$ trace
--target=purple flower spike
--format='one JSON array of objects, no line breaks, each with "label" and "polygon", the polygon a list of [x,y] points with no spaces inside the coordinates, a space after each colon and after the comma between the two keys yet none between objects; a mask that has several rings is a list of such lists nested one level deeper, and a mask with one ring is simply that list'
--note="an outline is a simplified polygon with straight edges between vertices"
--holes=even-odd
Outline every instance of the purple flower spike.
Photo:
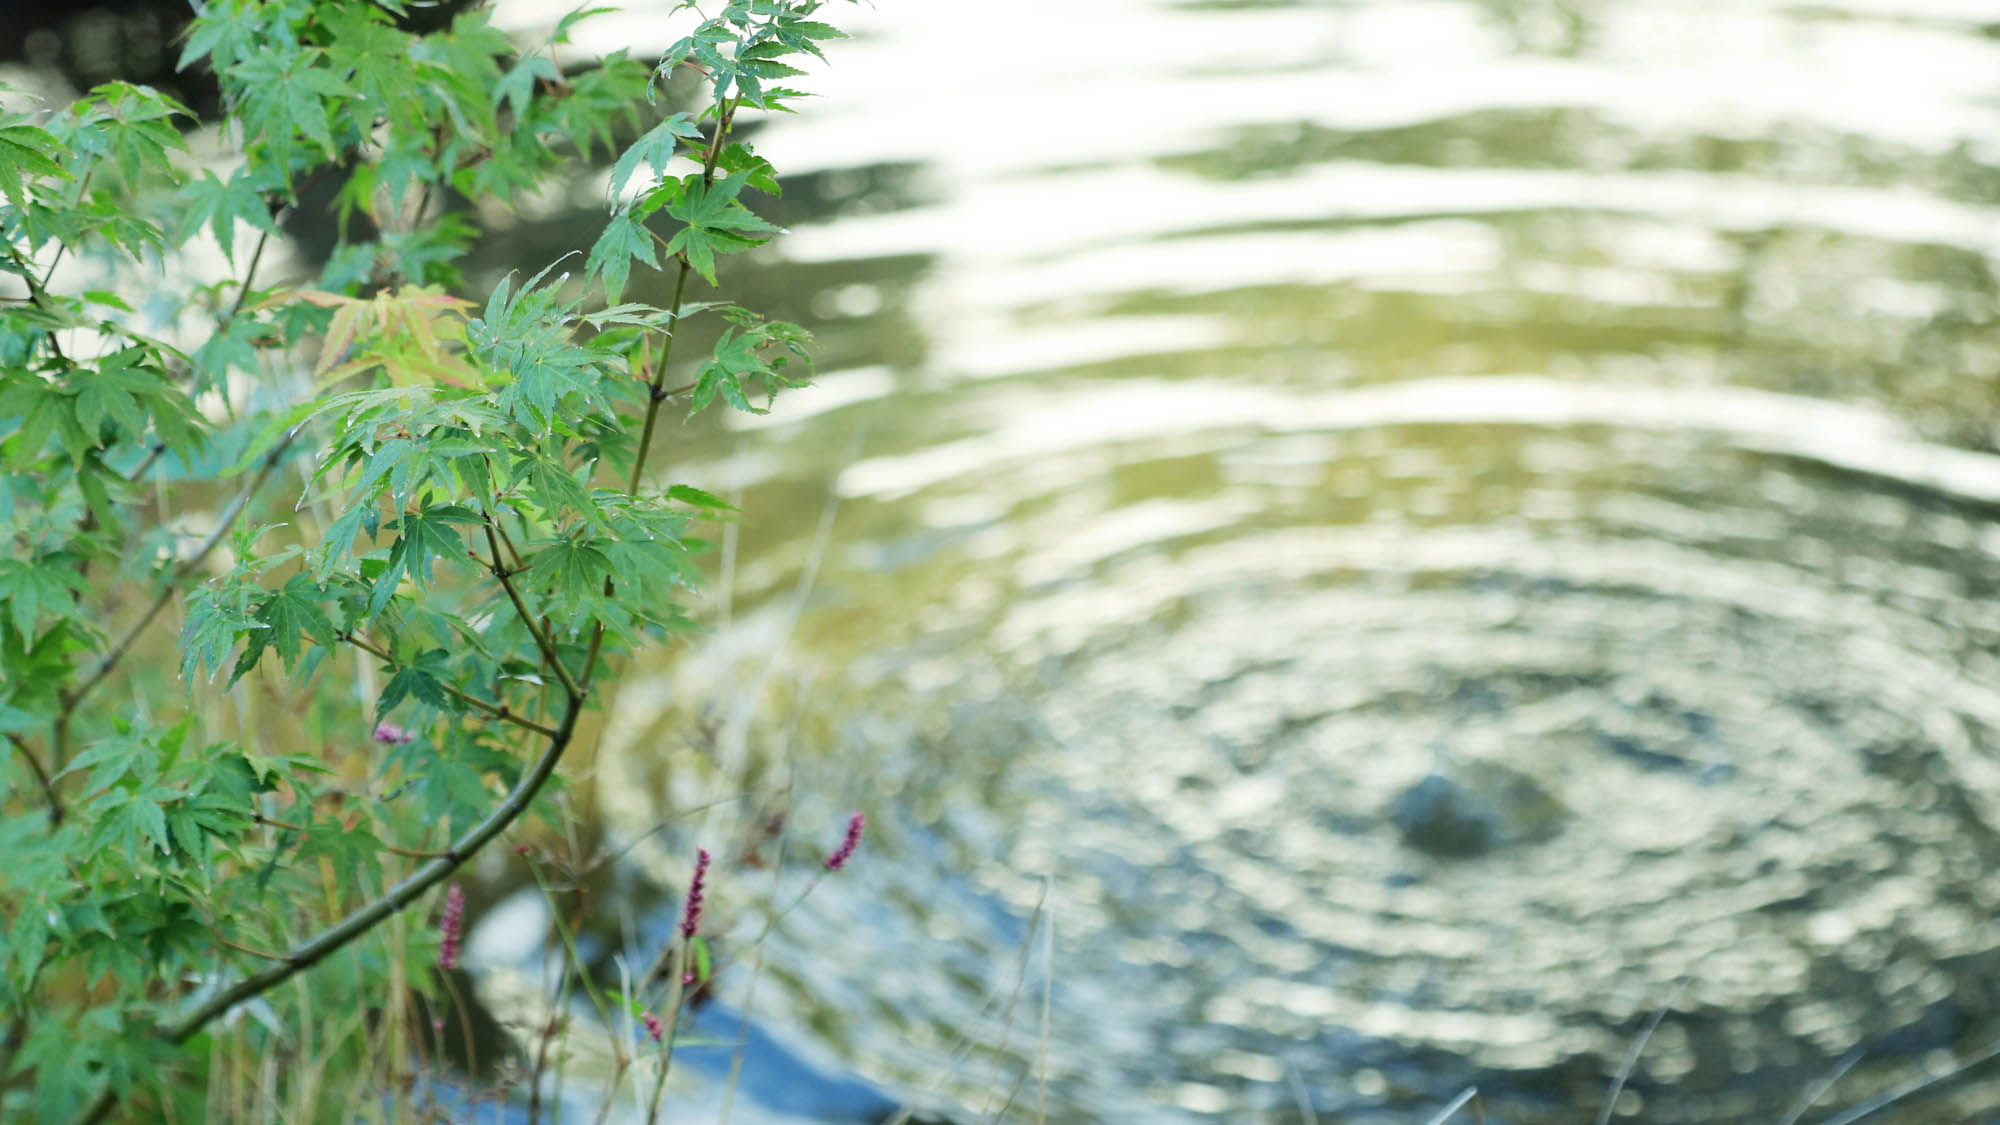
[{"label": "purple flower spike", "polygon": [[845,837],[839,848],[824,861],[824,869],[829,872],[837,871],[844,867],[855,851],[863,834],[865,819],[862,813],[856,811],[849,819]]},{"label": "purple flower spike", "polygon": [[648,1034],[653,1041],[657,1043],[663,1041],[664,1029],[658,1016],[651,1012],[647,1012],[642,1016]]},{"label": "purple flower spike", "polygon": [[464,903],[464,895],[460,885],[454,884],[448,889],[440,923],[442,937],[439,955],[439,966],[449,972],[457,967]]},{"label": "purple flower spike", "polygon": [[376,742],[387,744],[406,744],[414,740],[416,735],[395,724],[384,721],[377,724],[373,732],[373,737]]},{"label": "purple flower spike", "polygon": [[689,886],[681,929],[682,938],[691,940],[698,931],[703,907],[706,875],[711,860],[710,853],[705,849],[698,849],[696,866]]}]

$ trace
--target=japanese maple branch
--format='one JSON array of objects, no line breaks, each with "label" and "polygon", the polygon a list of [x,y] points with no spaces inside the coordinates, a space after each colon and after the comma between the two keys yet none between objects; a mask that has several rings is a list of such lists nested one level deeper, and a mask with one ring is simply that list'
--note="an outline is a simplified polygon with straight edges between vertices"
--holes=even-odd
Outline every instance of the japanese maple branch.
[{"label": "japanese maple branch", "polygon": [[[49,305],[45,278],[39,283],[33,275],[33,262],[22,255],[10,240],[5,244],[7,252],[18,268],[14,270],[22,279],[29,291],[28,301],[52,317],[57,315],[57,311]],[[67,360],[57,340],[55,331],[51,330],[44,334],[52,355],[66,364]],[[62,250],[59,246],[58,259]]]},{"label": "japanese maple branch", "polygon": [[[394,854],[412,858],[429,859],[438,858],[446,854],[435,850],[426,850],[406,848],[378,842],[377,846],[382,850]],[[253,812],[252,819],[258,825],[304,834],[310,831],[306,826],[300,825],[266,816],[258,812]],[[279,961],[283,958],[271,958]]]},{"label": "japanese maple branch", "polygon": [[488,515],[483,524],[491,553],[490,560],[491,571],[511,601],[523,626],[530,634],[542,656],[551,667],[569,697],[580,699],[585,693],[560,659],[558,651],[545,630],[537,626],[535,616],[530,612],[512,579],[512,572],[505,566],[492,519]]},{"label": "japanese maple branch", "polygon": [[181,561],[148,608],[79,685],[60,694],[60,709],[56,718],[55,759],[58,765],[65,760],[71,719],[82,700],[107,677],[130,651],[137,639],[174,597],[178,587],[232,531],[236,520],[254,495],[268,478],[285,452],[302,430],[295,426],[266,454],[254,478],[239,494],[220,518],[209,536],[192,555]]},{"label": "japanese maple branch", "polygon": [[166,451],[164,443],[156,441],[149,446],[147,452],[141,460],[126,477],[127,483],[138,483]]},{"label": "japanese maple branch", "polygon": [[52,828],[60,827],[65,815],[65,809],[54,785],[52,777],[28,743],[18,733],[8,732],[7,739],[27,762],[35,775],[45,794],[48,805],[47,813]]},{"label": "japanese maple branch", "polygon": [[[563,719],[550,735],[547,747],[494,811],[436,856],[378,898],[283,954],[280,962],[217,993],[179,1020],[161,1028],[159,1033],[172,1044],[183,1044],[213,1019],[246,1000],[266,992],[344,947],[445,879],[477,851],[510,826],[530,806],[571,743],[586,698],[560,662],[553,660],[554,649],[538,629],[505,568],[495,563],[494,572],[538,646],[549,656],[566,693]],[[108,1089],[85,1120],[97,1120],[115,1103],[116,1095]],[[489,544],[498,545],[488,527]]]},{"label": "japanese maple branch", "polygon": [[[534,627],[534,620],[498,557],[497,542],[489,526],[486,533],[495,555],[494,574],[507,593],[523,623],[553,665],[567,697],[562,720],[550,736],[547,747],[495,810],[439,854],[377,899],[284,954],[280,962],[217,993],[176,1022],[161,1028],[159,1033],[172,1044],[183,1044],[213,1019],[246,1000],[266,992],[334,953],[445,879],[477,851],[510,826],[530,806],[572,741],[586,697],[559,661],[545,635]],[[108,1089],[85,1119],[96,1120],[115,1103],[116,1095]]]},{"label": "japanese maple branch", "polygon": [[[628,483],[628,495],[636,496],[642,483],[659,417],[666,399],[690,387],[669,391],[664,388],[689,276],[692,269],[689,259],[683,254],[680,261],[660,355],[648,387],[648,404]],[[704,184],[712,182],[724,139],[730,130],[737,101],[724,97],[719,103],[714,134],[704,155],[702,173]],[[591,681],[601,653],[604,631],[603,621],[599,620],[593,629],[581,679],[587,686]],[[602,594],[609,599],[615,592],[615,583],[607,576]]]},{"label": "japanese maple branch", "polygon": [[[59,241],[57,251],[39,283],[39,288],[46,291],[64,253],[68,248],[68,241]],[[95,170],[94,164],[84,175],[78,184],[77,197],[80,202],[87,193]]]},{"label": "japanese maple branch", "polygon": [[281,962],[243,979],[215,995],[178,1020],[160,1029],[161,1036],[175,1045],[187,1042],[207,1023],[241,1003],[271,989],[336,952],[438,884],[524,813],[550,776],[572,740],[584,704],[581,695],[570,694],[563,718],[546,748],[496,809],[430,861],[378,898],[283,954]]},{"label": "japanese maple branch", "polygon": [[[440,682],[440,687],[455,699],[499,721],[506,722],[548,737],[555,736],[555,729],[515,712],[505,704],[492,702],[451,685]],[[400,670],[400,665],[387,650],[353,633],[338,634],[342,640],[382,660],[393,668]]]},{"label": "japanese maple branch", "polygon": [[222,319],[221,323],[226,324],[237,316],[251,290],[254,278],[259,266],[269,238],[269,232],[260,232],[257,243],[239,290],[229,310]]}]

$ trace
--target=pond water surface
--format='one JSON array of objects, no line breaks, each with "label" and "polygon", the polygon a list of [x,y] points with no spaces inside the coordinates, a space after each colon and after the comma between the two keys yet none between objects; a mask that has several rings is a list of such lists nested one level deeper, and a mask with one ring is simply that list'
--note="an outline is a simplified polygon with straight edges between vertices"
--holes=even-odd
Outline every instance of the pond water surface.
[{"label": "pond water surface", "polygon": [[[1308,3],[1023,0],[1000,6],[884,0],[831,13],[858,33],[812,83],[826,97],[757,136],[791,187],[767,212],[792,232],[724,278],[730,295],[815,328],[823,378],[758,420],[673,431],[666,472],[740,500],[743,523],[722,536],[701,636],[626,682],[581,795],[614,841],[681,817],[634,849],[599,925],[600,947],[646,963],[671,924],[694,846],[716,850],[710,916],[725,967],[696,1030],[728,1042],[751,1013],[739,1121],[955,1120],[1424,1122],[1471,1085],[1488,1122],[1592,1122],[1647,1019],[1660,1012],[1614,1115],[1649,1122],[1762,1121],[1821,1121],[1971,1060],[2000,1040],[2000,522],[2000,5],[1963,0],[1513,0]],[[1936,1084],[1870,1121],[2000,1120],[2000,1062]],[[500,270],[587,246],[592,184],[509,236]],[[852,808],[870,817],[860,856],[782,920],[755,961],[744,949],[773,910],[799,895]],[[694,1048],[670,1104],[703,1121],[724,1084],[728,1047]],[[526,899],[496,905],[486,964],[510,964],[499,920],[534,915]],[[605,47],[653,34],[638,20],[606,24]],[[496,1009],[531,987],[490,972]]]}]

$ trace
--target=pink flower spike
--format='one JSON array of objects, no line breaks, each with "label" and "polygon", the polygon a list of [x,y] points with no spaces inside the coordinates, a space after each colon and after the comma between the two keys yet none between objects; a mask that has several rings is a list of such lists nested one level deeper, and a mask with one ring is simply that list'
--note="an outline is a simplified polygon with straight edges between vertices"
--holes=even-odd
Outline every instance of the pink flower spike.
[{"label": "pink flower spike", "polygon": [[414,740],[416,735],[395,724],[384,721],[377,724],[373,732],[373,737],[376,742],[387,744],[406,744]]},{"label": "pink flower spike", "polygon": [[856,811],[849,819],[845,837],[839,848],[824,861],[824,869],[829,872],[837,871],[844,867],[855,851],[863,834],[865,819],[862,813]]},{"label": "pink flower spike", "polygon": [[710,853],[705,849],[698,849],[696,866],[688,889],[681,931],[683,938],[691,940],[698,931],[704,900],[706,874],[711,861]]},{"label": "pink flower spike", "polygon": [[663,1041],[664,1031],[662,1024],[658,1016],[651,1012],[643,1014],[643,1020],[648,1034],[653,1041],[657,1043]]},{"label": "pink flower spike", "polygon": [[440,921],[441,941],[438,961],[441,968],[449,972],[457,967],[464,903],[463,887],[454,883],[448,890]]}]

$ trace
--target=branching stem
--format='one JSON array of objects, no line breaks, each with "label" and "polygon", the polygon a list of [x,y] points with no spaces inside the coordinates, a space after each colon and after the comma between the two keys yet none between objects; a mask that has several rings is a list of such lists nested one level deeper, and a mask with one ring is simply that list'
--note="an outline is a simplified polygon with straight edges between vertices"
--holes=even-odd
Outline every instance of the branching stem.
[{"label": "branching stem", "polygon": [[173,1044],[183,1044],[208,1022],[242,1002],[271,989],[297,973],[321,961],[437,885],[524,812],[551,775],[572,740],[583,700],[573,696],[568,702],[562,722],[548,746],[495,810],[428,862],[377,899],[349,914],[346,918],[289,950],[280,964],[247,977],[221,991],[177,1021],[160,1029],[160,1035]]},{"label": "branching stem", "polygon": [[43,790],[47,801],[47,814],[52,828],[61,827],[65,814],[65,809],[53,782],[53,778],[29,744],[17,733],[9,732],[6,737],[23,759],[27,761]]},{"label": "branching stem", "polygon": [[[688,258],[681,256],[659,358],[648,386],[648,403],[627,486],[628,495],[636,496],[642,484],[652,444],[666,398],[694,388],[693,384],[670,391],[663,390],[676,337],[687,285],[692,268]],[[731,128],[736,101],[724,97],[719,103],[714,134],[704,155],[702,173],[704,183],[712,182],[725,138]],[[600,620],[593,628],[581,680],[587,686],[591,681],[601,654],[604,630]],[[602,591],[607,599],[615,594],[615,583],[607,576]]]},{"label": "branching stem", "polygon": [[502,552],[492,519],[489,515],[482,524],[489,546],[491,571],[511,601],[524,628],[528,630],[542,656],[555,674],[571,701],[580,701],[585,694],[560,658],[558,651],[546,631],[537,625],[535,616],[530,612],[502,560]]},{"label": "branching stem", "polygon": [[232,502],[209,535],[192,555],[182,560],[149,607],[78,686],[64,693],[58,724],[66,732],[68,718],[87,695],[108,676],[128,653],[139,636],[171,601],[179,585],[232,532],[236,520],[253,496],[267,479],[301,430],[295,427],[265,455],[256,475]]},{"label": "branching stem", "polygon": [[[450,853],[431,850],[410,849],[388,844],[378,844],[381,850],[410,858],[431,859],[444,857]],[[259,813],[253,813],[253,820],[260,825],[303,834],[309,831],[307,827],[269,817]]]},{"label": "branching stem", "polygon": [[[454,686],[439,682],[444,691],[461,702],[499,721],[506,722],[548,737],[555,736],[555,729],[513,711],[508,706],[479,697]],[[350,633],[340,635],[348,643],[379,658],[392,667],[400,667],[393,655],[387,650],[358,635]]]}]

